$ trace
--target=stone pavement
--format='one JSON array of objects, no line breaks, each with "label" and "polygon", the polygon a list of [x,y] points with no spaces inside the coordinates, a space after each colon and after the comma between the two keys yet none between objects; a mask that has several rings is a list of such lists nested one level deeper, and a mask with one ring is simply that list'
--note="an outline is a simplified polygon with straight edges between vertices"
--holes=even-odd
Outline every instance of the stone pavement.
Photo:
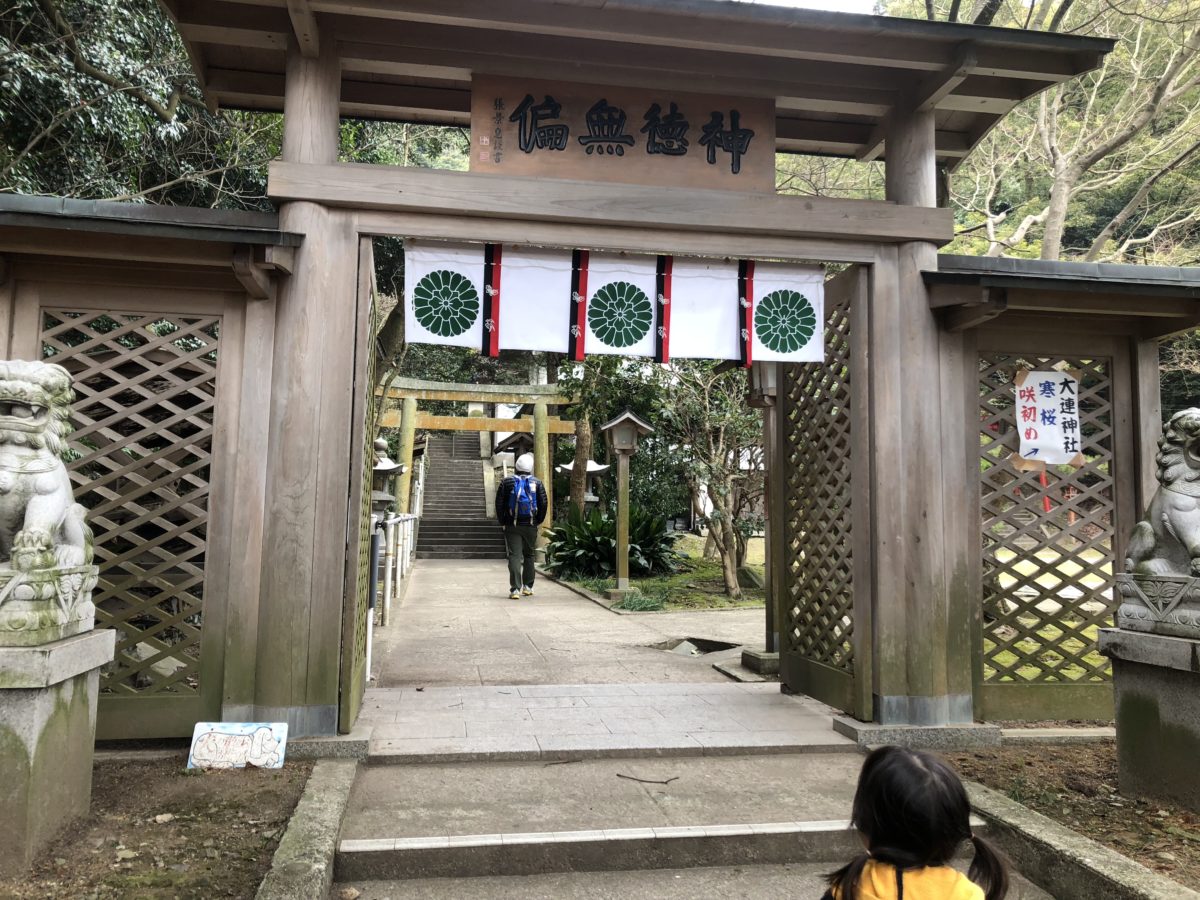
[{"label": "stone pavement", "polygon": [[684,756],[823,751],[856,751],[855,743],[832,731],[832,710],[812,699],[782,695],[777,684],[744,684],[726,681],[720,685],[706,682],[641,684],[545,685],[368,689],[364,699],[359,726],[371,729],[370,753],[372,763],[410,763],[436,760],[516,760],[632,756]]},{"label": "stone pavement", "polygon": [[539,577],[534,598],[508,599],[506,566],[503,562],[480,560],[422,560],[417,563],[403,603],[392,609],[388,628],[376,628],[372,687],[455,685],[526,685],[694,682],[729,682],[702,657],[688,659],[651,647],[655,644],[684,637],[708,638],[756,647],[763,646],[764,612],[761,608],[629,615],[617,615],[551,581]]}]

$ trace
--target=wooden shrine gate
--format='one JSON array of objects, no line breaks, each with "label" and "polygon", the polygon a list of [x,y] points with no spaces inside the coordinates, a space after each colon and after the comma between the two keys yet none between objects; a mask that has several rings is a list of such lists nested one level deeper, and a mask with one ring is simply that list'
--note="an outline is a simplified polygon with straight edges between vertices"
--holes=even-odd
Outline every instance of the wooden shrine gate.
[{"label": "wooden shrine gate", "polygon": [[771,498],[780,511],[770,526],[782,534],[773,544],[773,583],[781,586],[777,596],[783,678],[792,690],[802,692],[862,718],[871,718],[871,669],[869,503],[863,453],[855,453],[856,442],[867,436],[868,383],[864,366],[868,288],[866,270],[854,266],[826,283],[825,365],[782,365],[778,390],[776,479]]}]

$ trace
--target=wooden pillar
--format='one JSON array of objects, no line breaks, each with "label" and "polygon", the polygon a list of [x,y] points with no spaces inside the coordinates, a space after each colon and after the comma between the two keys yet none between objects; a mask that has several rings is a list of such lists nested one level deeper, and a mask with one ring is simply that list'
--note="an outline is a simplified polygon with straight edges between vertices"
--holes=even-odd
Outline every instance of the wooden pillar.
[{"label": "wooden pillar", "polygon": [[618,510],[617,533],[617,592],[624,593],[630,591],[629,576],[629,538],[630,496],[629,475],[630,453],[618,450]]},{"label": "wooden pillar", "polygon": [[[762,408],[763,417],[764,509],[765,515],[764,542],[765,622],[764,649],[768,652],[780,652],[779,640],[782,606],[781,597],[777,594],[784,584],[773,571],[773,563],[779,552],[774,546],[784,529],[782,521],[783,509],[776,500],[775,487],[782,474],[778,471],[776,445],[777,411],[778,398]],[[777,381],[782,381],[782,364],[768,363],[776,367]]]},{"label": "wooden pillar", "polygon": [[[306,202],[290,202],[280,208],[280,229],[303,234],[292,275],[281,283],[276,310],[270,408],[261,412],[268,417],[268,452],[264,460],[266,515],[253,709],[240,711],[251,721],[287,721],[292,735],[336,733],[338,721],[340,639],[349,534],[358,536],[357,510],[349,510],[347,485],[352,452],[362,452],[350,446],[354,390],[366,388],[355,384],[358,243],[353,215]],[[289,46],[285,84],[283,158],[291,163],[322,164],[337,162],[340,72],[333,41],[327,41],[317,57],[303,57],[295,45]]]},{"label": "wooden pillar", "polygon": [[1159,362],[1159,342],[1155,340],[1134,340],[1132,348],[1133,395],[1135,400],[1134,426],[1137,479],[1136,513],[1140,516],[1146,510],[1158,487],[1156,462],[1158,446],[1164,424],[1161,399],[1161,372]]},{"label": "wooden pillar", "polygon": [[15,313],[16,283],[12,270],[12,264],[4,257],[0,255],[0,352],[4,353],[4,359],[14,359],[12,348],[12,336]]},{"label": "wooden pillar", "polygon": [[397,481],[397,510],[401,513],[410,513],[411,491],[416,422],[418,411],[418,400],[414,397],[405,397],[402,404],[401,429],[397,462],[404,467]]},{"label": "wooden pillar", "polygon": [[[966,414],[961,358],[961,336],[944,335],[930,308],[921,271],[937,269],[937,248],[931,243],[912,242],[881,250],[874,267],[870,313],[871,478],[873,525],[873,693],[875,720],[885,724],[942,725],[973,721],[968,553],[978,553],[978,512],[973,510],[961,460]],[[905,205],[932,207],[937,203],[933,113],[928,111],[899,118],[886,139],[886,199]]]},{"label": "wooden pillar", "polygon": [[[534,474],[545,486],[548,502],[548,507],[543,532],[551,527],[553,522],[552,465],[549,448],[548,406],[545,402],[534,403],[534,452]],[[544,540],[544,536],[539,536],[539,544]]]}]

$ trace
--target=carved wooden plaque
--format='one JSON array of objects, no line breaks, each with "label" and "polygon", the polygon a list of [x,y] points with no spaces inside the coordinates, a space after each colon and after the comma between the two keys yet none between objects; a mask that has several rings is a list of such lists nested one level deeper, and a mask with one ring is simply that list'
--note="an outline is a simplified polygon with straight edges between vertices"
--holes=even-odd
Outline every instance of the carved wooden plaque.
[{"label": "carved wooden plaque", "polygon": [[742,98],[477,75],[472,84],[472,171],[583,180],[769,192],[775,189],[775,121],[773,100]]}]

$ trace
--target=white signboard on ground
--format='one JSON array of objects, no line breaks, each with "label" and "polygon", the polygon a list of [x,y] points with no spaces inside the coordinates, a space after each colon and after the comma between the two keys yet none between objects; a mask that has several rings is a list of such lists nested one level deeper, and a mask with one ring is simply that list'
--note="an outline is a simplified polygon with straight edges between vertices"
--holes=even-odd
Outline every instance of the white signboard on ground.
[{"label": "white signboard on ground", "polygon": [[288,729],[287,723],[251,723],[201,722],[195,726],[187,768],[242,768],[248,765],[261,768],[281,768],[284,762]]},{"label": "white signboard on ground", "polygon": [[1080,468],[1085,461],[1082,451],[1083,440],[1079,404],[1079,374],[1074,371],[1035,371],[1024,369],[1016,373],[1016,423],[1020,438],[1019,450],[1013,461],[1016,468],[1027,471],[1041,469],[1048,465],[1069,465]]}]

